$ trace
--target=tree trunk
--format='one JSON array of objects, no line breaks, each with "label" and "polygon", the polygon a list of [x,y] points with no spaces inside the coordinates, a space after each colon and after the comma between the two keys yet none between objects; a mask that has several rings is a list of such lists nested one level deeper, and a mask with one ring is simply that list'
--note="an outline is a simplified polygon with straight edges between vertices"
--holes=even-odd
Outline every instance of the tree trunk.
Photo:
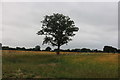
[{"label": "tree trunk", "polygon": [[60,46],[58,44],[57,55],[61,54],[60,53]]}]

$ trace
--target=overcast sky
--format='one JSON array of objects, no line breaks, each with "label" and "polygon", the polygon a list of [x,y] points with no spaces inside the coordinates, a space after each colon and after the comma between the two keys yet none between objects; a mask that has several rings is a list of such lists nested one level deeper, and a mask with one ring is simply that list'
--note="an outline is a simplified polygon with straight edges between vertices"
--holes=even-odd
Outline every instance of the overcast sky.
[{"label": "overcast sky", "polygon": [[40,45],[43,50],[45,48],[50,45],[42,45],[42,43],[44,36],[38,36],[36,33],[41,29],[41,25],[40,21],[43,20],[45,15],[50,15],[54,13],[61,13],[65,15],[70,17],[75,23],[76,27],[80,27],[78,28],[80,29],[72,39],[74,39],[72,41],[67,44],[69,45],[64,45],[63,44],[62,49],[75,48],[83,48],[97,49],[101,49],[106,45],[112,46],[117,48],[118,46],[118,25],[117,21],[118,15],[117,17],[118,11],[117,13],[118,8],[116,7],[118,7],[116,2],[81,2],[77,3],[73,2],[70,3],[66,2],[16,2],[18,3],[12,2],[4,2],[2,5],[2,27],[3,25],[2,33],[3,37],[2,38],[2,43],[4,46],[17,47],[17,46],[29,48],[31,47],[35,47],[36,45]]}]

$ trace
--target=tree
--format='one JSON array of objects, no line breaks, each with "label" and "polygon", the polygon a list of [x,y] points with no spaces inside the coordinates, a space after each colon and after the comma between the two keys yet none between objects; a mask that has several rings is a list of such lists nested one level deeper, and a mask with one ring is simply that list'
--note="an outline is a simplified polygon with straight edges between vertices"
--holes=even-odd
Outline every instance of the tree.
[{"label": "tree", "polygon": [[120,49],[118,49],[117,52],[120,53]]},{"label": "tree", "polygon": [[9,46],[4,46],[3,45],[2,50],[9,50]]},{"label": "tree", "polygon": [[21,50],[21,48],[20,47],[16,47],[16,50]]},{"label": "tree", "polygon": [[82,52],[91,52],[91,50],[86,48],[82,48],[81,51]]},{"label": "tree", "polygon": [[40,51],[40,46],[38,45],[36,46],[35,46],[34,50],[36,51]]},{"label": "tree", "polygon": [[104,46],[103,51],[106,52],[111,53],[109,52],[116,53],[117,51],[117,49],[111,46]]},{"label": "tree", "polygon": [[44,50],[47,51],[51,51],[51,49],[52,48],[48,47]]},{"label": "tree", "polygon": [[78,49],[73,49],[70,51],[75,52],[80,52],[82,50]]},{"label": "tree", "polygon": [[80,29],[77,27],[75,27],[74,23],[75,22],[68,17],[69,16],[64,16],[63,14],[55,13],[57,14],[53,13],[53,15],[49,15],[51,16],[47,15],[45,16],[43,21],[41,21],[42,25],[42,29],[40,31],[39,30],[37,34],[40,35],[45,35],[45,37],[43,43],[44,44],[51,44],[52,46],[56,46],[58,47],[57,54],[59,54],[60,48],[62,45],[66,44],[73,39],[70,38],[73,37],[75,34],[72,32],[76,32]]},{"label": "tree", "polygon": [[0,43],[0,50],[2,50],[2,43]]}]

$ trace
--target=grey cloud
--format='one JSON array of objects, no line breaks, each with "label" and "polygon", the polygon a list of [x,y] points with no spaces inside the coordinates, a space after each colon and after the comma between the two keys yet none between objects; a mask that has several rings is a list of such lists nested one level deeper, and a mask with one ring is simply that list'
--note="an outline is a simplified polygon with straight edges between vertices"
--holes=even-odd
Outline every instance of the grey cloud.
[{"label": "grey cloud", "polygon": [[12,3],[8,3],[4,2],[3,5],[2,11],[3,15],[2,22],[3,20],[3,45],[9,45],[14,47],[17,46],[33,47],[38,44],[44,48],[49,45],[44,45],[43,47],[42,43],[44,36],[40,36],[36,35],[36,32],[40,29],[41,25],[40,21],[43,20],[43,16],[47,15],[51,15],[53,13],[61,13],[68,16],[73,20],[75,21],[75,25],[80,28],[79,33],[78,31],[74,37],[73,36],[73,41],[69,42],[68,45],[63,45],[62,48],[78,48],[87,47],[92,49],[95,48],[102,49],[104,45],[111,45],[117,47],[118,41],[118,36],[117,31],[118,33],[117,20],[117,3],[104,3],[100,2],[96,3],[94,2],[88,3],[90,2],[82,3],[76,3],[70,2],[72,3],[63,2],[59,3],[55,2],[45,2],[47,3],[41,2],[36,3],[32,2]]}]

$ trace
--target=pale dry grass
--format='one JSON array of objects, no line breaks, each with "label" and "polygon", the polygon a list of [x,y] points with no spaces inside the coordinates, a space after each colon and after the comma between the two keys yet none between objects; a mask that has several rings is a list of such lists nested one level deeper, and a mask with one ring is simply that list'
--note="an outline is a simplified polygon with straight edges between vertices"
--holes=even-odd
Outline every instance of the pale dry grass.
[{"label": "pale dry grass", "polygon": [[[24,55],[28,54],[33,55],[41,55],[42,53],[42,55],[46,54],[44,55],[49,54],[56,54],[56,52],[44,51],[25,51],[11,50],[2,50],[2,52],[3,56],[12,56],[14,54],[15,55],[19,54],[17,55]],[[60,52],[60,54],[79,54],[81,52]],[[8,55],[8,54],[9,54],[10,55]]]},{"label": "pale dry grass", "polygon": [[94,59],[95,61],[102,62],[107,62],[114,63],[118,62],[118,55],[116,54],[110,54],[108,55],[100,56]]},{"label": "pale dry grass", "polygon": [[[9,54],[17,54],[15,53],[20,54],[29,54],[30,52],[31,56],[33,54],[37,55],[35,54],[56,54],[56,52],[44,51],[27,51],[13,50],[2,50],[2,54],[4,55]],[[88,53],[84,52],[60,52],[60,54],[103,54],[101,53],[92,53],[86,52]],[[103,53],[106,54],[114,54],[112,53]]]}]

